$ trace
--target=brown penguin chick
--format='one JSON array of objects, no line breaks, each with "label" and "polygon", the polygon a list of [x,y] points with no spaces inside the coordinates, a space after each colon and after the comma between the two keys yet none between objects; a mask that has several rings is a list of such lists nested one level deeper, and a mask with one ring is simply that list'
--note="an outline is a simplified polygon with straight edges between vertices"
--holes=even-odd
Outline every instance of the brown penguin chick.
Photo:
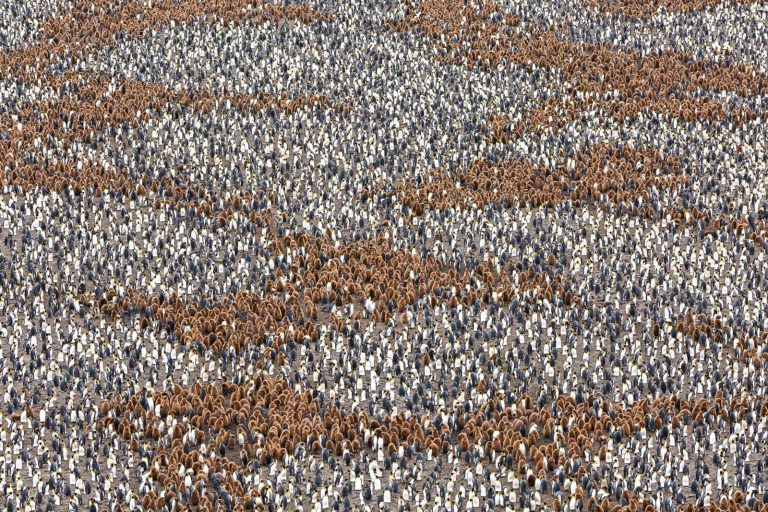
[{"label": "brown penguin chick", "polygon": [[200,502],[200,496],[198,491],[196,487],[193,487],[189,497],[189,502],[191,506],[198,506]]}]

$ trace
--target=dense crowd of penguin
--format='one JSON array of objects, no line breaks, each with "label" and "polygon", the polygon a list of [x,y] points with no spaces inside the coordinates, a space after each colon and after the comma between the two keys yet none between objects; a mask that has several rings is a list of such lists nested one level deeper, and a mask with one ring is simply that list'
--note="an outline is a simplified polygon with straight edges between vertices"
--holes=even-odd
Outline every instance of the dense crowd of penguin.
[{"label": "dense crowd of penguin", "polygon": [[574,511],[768,510],[768,132],[768,10],[761,0],[580,0],[454,0],[261,2],[252,0],[11,0],[0,5],[0,504],[4,510],[342,510],[541,510]]}]

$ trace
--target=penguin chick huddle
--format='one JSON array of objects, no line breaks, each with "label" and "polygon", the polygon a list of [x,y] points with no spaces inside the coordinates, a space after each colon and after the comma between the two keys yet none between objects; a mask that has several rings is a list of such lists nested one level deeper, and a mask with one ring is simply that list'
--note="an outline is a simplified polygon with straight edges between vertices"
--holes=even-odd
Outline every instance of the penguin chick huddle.
[{"label": "penguin chick huddle", "polygon": [[331,510],[336,511],[754,511],[768,510],[768,8],[763,0],[157,0],[8,0],[0,4],[0,422],[0,506],[11,511]]}]

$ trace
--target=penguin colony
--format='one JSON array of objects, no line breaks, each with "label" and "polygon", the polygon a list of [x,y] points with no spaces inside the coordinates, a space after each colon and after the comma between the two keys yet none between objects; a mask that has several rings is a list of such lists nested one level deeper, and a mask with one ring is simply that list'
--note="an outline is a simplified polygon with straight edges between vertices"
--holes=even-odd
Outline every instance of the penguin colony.
[{"label": "penguin colony", "polygon": [[0,444],[0,505],[5,511],[354,510],[768,511],[768,6],[761,0],[377,0],[273,0],[9,0],[0,3]]}]

